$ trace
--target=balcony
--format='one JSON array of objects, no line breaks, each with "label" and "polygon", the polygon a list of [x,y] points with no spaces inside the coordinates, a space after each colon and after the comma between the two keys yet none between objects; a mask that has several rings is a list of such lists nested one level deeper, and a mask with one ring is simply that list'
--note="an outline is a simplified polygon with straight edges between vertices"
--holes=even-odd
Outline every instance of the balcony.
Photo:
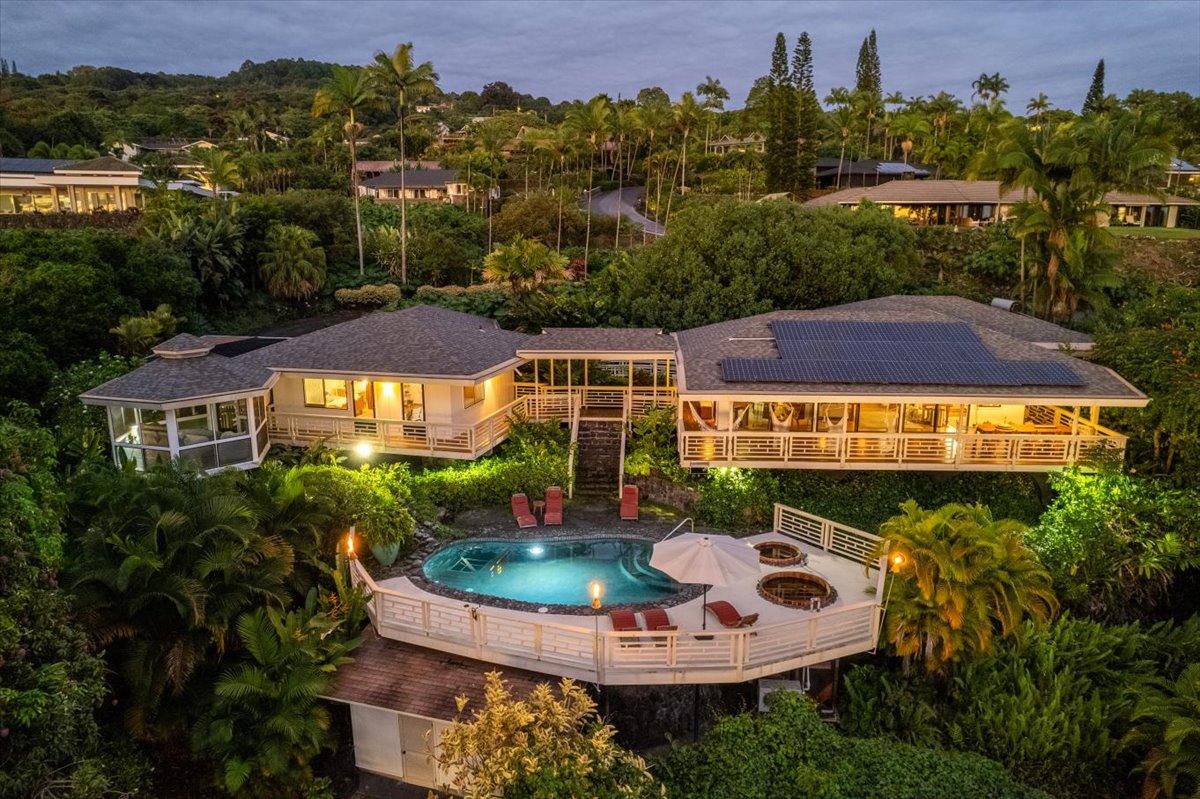
[{"label": "balcony", "polygon": [[540,421],[555,419],[570,421],[577,412],[569,394],[542,396],[523,396],[475,423],[463,424],[342,417],[279,412],[272,407],[269,411],[268,435],[272,443],[303,446],[322,441],[334,448],[350,448],[365,443],[377,451],[395,454],[470,460],[484,455],[506,439],[514,416]]}]

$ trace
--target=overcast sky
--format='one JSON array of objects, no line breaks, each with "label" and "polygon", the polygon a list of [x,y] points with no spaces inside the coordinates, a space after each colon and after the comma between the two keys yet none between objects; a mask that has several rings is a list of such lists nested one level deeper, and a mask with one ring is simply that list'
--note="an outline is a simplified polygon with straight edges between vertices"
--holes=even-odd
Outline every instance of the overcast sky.
[{"label": "overcast sky", "polygon": [[1010,104],[1017,107],[1041,90],[1047,93],[1056,107],[1079,108],[1098,58],[1106,59],[1108,91],[1122,96],[1135,87],[1200,94],[1200,0],[1084,2],[989,0],[982,2],[601,2],[394,2],[385,0],[228,2],[2,0],[0,4],[0,54],[26,73],[55,72],[80,64],[117,66],[137,70],[225,75],[246,60],[299,57],[344,63],[366,63],[374,51],[412,40],[419,60],[433,60],[445,91],[479,90],[486,81],[504,80],[520,91],[557,100],[589,97],[599,92],[632,97],[641,87],[659,85],[675,97],[712,74],[732,92],[730,107],[740,107],[753,80],[767,71],[775,33],[783,30],[791,45],[803,29],[813,38],[817,90],[822,96],[833,86],[852,86],[858,46],[873,26],[877,31],[884,89],[912,96],[947,90],[967,99],[971,82],[982,72],[1001,72],[1011,83]]}]

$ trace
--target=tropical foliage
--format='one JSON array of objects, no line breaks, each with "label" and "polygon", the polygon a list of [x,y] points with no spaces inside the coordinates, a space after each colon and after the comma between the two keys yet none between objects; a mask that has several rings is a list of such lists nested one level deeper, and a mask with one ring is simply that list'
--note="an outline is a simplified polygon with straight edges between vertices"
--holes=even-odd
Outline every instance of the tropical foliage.
[{"label": "tropical foliage", "polygon": [[[564,677],[557,692],[545,683],[537,685],[526,699],[515,699],[497,671],[486,677],[485,703],[468,718],[454,723],[441,735],[440,763],[454,774],[453,788],[469,799],[488,799],[499,795],[513,799],[590,799],[597,796],[638,798],[664,795],[643,760],[614,743],[615,729],[601,720],[595,703],[582,686]],[[469,706],[466,697],[459,698],[460,712]]]},{"label": "tropical foliage", "polygon": [[268,290],[273,296],[291,299],[303,299],[317,292],[324,284],[326,274],[324,250],[318,246],[317,234],[296,225],[275,225],[268,232],[265,243],[267,249],[260,257],[260,274]]},{"label": "tropical foliage", "polygon": [[947,505],[933,511],[923,509],[912,499],[901,506],[901,513],[880,526],[882,541],[873,556],[887,555],[892,573],[884,635],[905,662],[920,662],[929,672],[944,672],[954,662],[966,662],[991,648],[995,636],[1017,635],[1025,618],[1044,625],[1056,612],[1059,604],[1050,587],[1050,576],[1023,542],[1024,525],[1011,520],[995,520],[985,506]]}]

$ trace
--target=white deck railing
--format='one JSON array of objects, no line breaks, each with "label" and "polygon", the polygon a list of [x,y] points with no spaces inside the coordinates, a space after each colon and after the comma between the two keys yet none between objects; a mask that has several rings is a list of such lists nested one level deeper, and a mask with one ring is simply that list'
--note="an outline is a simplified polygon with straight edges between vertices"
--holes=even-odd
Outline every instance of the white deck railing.
[{"label": "white deck railing", "polygon": [[663,406],[674,406],[678,395],[674,387],[622,386],[553,386],[524,382],[515,384],[517,397],[530,396],[550,397],[566,394],[575,394],[580,397],[581,405],[591,408],[601,408],[620,409],[624,418],[643,416],[648,409]]},{"label": "white deck railing", "polygon": [[681,460],[690,465],[713,465],[738,464],[765,466],[784,464],[803,464],[818,468],[866,468],[910,465],[916,468],[957,468],[1035,469],[1074,465],[1094,450],[1109,447],[1122,451],[1127,438],[1111,431],[1090,435],[1015,433],[851,433],[685,431],[680,434]]},{"label": "white deck railing", "polygon": [[792,537],[878,571],[876,598],[818,612],[797,612],[797,618],[743,629],[682,630],[667,632],[616,632],[608,629],[606,614],[579,617],[579,624],[542,623],[535,614],[521,614],[425,594],[419,596],[380,587],[357,559],[350,562],[352,581],[370,593],[369,613],[380,636],[466,657],[604,684],[685,684],[744,681],[875,649],[882,618],[883,557],[873,563],[868,556],[879,537],[790,508],[776,505],[776,534]]},{"label": "white deck railing", "polygon": [[337,447],[350,447],[364,442],[379,450],[400,453],[455,458],[474,458],[486,453],[507,438],[513,416],[519,415],[537,421],[557,418],[570,422],[577,413],[577,405],[570,395],[522,396],[471,425],[416,421],[405,421],[292,413],[269,409],[268,434],[273,443],[306,444],[324,440]]}]

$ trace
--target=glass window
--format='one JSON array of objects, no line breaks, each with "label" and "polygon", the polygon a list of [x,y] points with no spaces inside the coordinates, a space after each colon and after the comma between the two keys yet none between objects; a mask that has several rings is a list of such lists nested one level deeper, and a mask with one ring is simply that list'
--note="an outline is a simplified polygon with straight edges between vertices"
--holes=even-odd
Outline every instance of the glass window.
[{"label": "glass window", "polygon": [[894,404],[862,403],[859,407],[857,432],[898,432],[899,406]]},{"label": "glass window", "polygon": [[114,441],[122,443],[140,443],[137,412],[135,408],[116,406],[109,406],[109,413]]},{"label": "glass window", "polygon": [[402,387],[403,412],[405,421],[424,421],[423,400],[423,385],[404,383]]},{"label": "glass window", "polygon": [[365,380],[352,381],[354,412],[356,417],[374,418],[375,410],[374,394],[371,381]]},{"label": "glass window", "polygon": [[345,410],[349,407],[346,381],[339,379],[304,379],[305,407],[314,407]]},{"label": "glass window", "polygon": [[253,397],[253,405],[255,420],[255,424],[260,427],[267,422],[266,411],[266,403],[264,397]]},{"label": "glass window", "polygon": [[770,420],[768,414],[768,403],[760,402],[751,403],[743,402],[734,402],[733,407],[733,430],[766,431],[771,429]]},{"label": "glass window", "polygon": [[703,430],[716,430],[716,403],[712,401],[688,401],[683,403],[682,411],[685,429],[690,431]]},{"label": "glass window", "polygon": [[463,387],[464,408],[469,408],[483,401],[485,397],[485,388],[484,384],[479,384]]},{"label": "glass window", "polygon": [[775,432],[812,432],[814,417],[814,405],[810,403],[769,403],[768,407],[771,430]]},{"label": "glass window", "polygon": [[216,437],[211,427],[208,404],[176,409],[176,422],[179,438],[179,446],[184,447],[211,441]]},{"label": "glass window", "polygon": [[965,427],[967,407],[962,405],[912,404],[904,406],[904,432],[953,432],[962,431]]},{"label": "glass window", "polygon": [[217,431],[220,438],[230,438],[249,434],[247,414],[247,404],[245,399],[221,402],[216,406],[217,414]]}]

